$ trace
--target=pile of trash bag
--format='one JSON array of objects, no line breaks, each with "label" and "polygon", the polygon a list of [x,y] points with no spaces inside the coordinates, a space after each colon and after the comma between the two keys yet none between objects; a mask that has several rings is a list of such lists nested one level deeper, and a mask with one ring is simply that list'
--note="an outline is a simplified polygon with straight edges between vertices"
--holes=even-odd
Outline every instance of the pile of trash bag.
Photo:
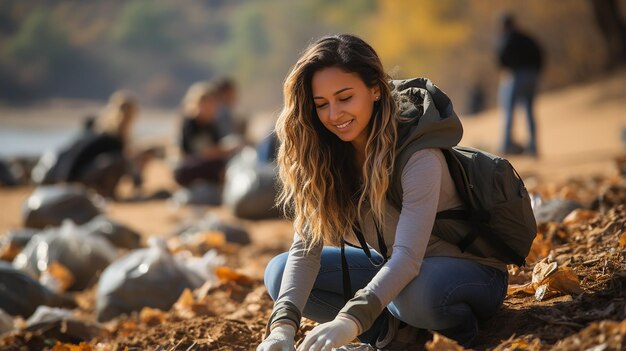
[{"label": "pile of trash bag", "polygon": [[97,302],[96,309],[98,321],[102,322],[110,320],[117,316],[141,310],[144,306],[164,310],[168,310],[177,300],[185,289],[196,289],[212,279],[214,268],[223,262],[214,251],[210,251],[201,258],[191,257],[188,253],[177,256],[172,255],[167,248],[165,242],[159,239],[150,240],[148,248],[135,250],[113,262],[101,275],[97,290]]},{"label": "pile of trash bag", "polygon": [[209,212],[202,218],[192,223],[183,225],[178,228],[174,231],[174,235],[186,237],[185,236],[194,235],[201,232],[206,232],[215,231],[223,233],[224,237],[227,242],[242,245],[247,245],[251,243],[251,241],[248,231],[241,226],[234,224],[226,223],[215,215]]},{"label": "pile of trash bag", "polygon": [[100,237],[105,239],[115,247],[129,249],[138,249],[141,245],[141,237],[138,232],[127,226],[110,219],[103,215],[99,215],[81,226],[81,228],[86,234]]},{"label": "pile of trash bag", "polygon": [[256,150],[252,148],[247,147],[231,159],[227,165],[222,201],[225,206],[231,209],[236,216],[245,219],[250,219],[255,220],[259,219],[276,218],[280,216],[280,211],[274,205],[275,199],[277,194],[276,181],[277,174],[275,163],[259,162]]},{"label": "pile of trash bag", "polygon": [[25,202],[22,212],[23,216],[23,222],[25,227],[42,229],[48,226],[60,226],[64,220],[69,219],[78,224],[84,224],[101,213],[100,199],[96,195],[88,193],[82,186],[77,185],[73,185],[57,184],[59,185],[39,186]]},{"label": "pile of trash bag", "polygon": [[33,314],[39,306],[44,305],[58,307],[65,307],[72,308],[77,306],[71,298],[56,294],[44,286],[24,272],[17,269],[7,262],[0,261],[0,309],[9,314],[14,316],[18,315],[27,318]]},{"label": "pile of trash bag", "polygon": [[43,231],[32,238],[21,253],[16,256],[13,262],[14,267],[39,276],[48,269],[49,265],[56,262],[67,268],[73,274],[74,282],[68,289],[75,290],[81,290],[96,282],[97,275],[117,257],[117,251],[106,239],[93,235],[87,235],[82,228],[67,219],[60,228],[51,228]]}]

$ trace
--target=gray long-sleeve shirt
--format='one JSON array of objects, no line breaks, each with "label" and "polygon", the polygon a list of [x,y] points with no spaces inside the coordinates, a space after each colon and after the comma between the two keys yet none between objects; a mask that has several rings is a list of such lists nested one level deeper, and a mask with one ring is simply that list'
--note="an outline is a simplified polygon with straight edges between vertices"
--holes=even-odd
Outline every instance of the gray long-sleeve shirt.
[{"label": "gray long-sleeve shirt", "polygon": [[[478,257],[460,251],[458,247],[443,240],[431,235],[436,213],[443,210],[459,207],[462,203],[457,194],[444,157],[440,149],[424,149],[414,153],[404,168],[401,177],[403,192],[402,209],[400,213],[389,203],[386,204],[385,223],[382,233],[390,258],[369,283],[352,298],[341,311],[359,322],[362,330],[367,330],[380,313],[419,273],[424,257],[435,256],[444,256],[465,258],[504,270],[506,266],[498,260]],[[277,301],[290,301],[302,312],[319,271],[322,246],[320,245],[307,252],[300,237],[295,233],[283,277],[280,292]],[[368,213],[362,213],[363,221],[360,225],[365,239],[369,246],[379,251],[376,231],[372,215]],[[347,241],[357,243],[357,239],[345,237]]]}]

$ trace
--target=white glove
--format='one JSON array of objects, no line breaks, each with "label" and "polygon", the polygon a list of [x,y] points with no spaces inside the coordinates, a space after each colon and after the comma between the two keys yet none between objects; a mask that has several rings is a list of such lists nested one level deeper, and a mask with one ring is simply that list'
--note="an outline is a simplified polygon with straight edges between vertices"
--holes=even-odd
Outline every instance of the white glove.
[{"label": "white glove", "polygon": [[337,348],[345,345],[354,340],[357,336],[359,331],[359,327],[355,321],[349,318],[341,316],[337,316],[333,321],[321,324],[316,327],[308,333],[303,342],[298,349],[298,351],[329,351],[333,348]]},{"label": "white glove", "polygon": [[272,329],[270,334],[262,343],[258,345],[256,351],[295,351],[295,342],[294,340],[296,332],[295,328],[289,324],[280,324]]}]

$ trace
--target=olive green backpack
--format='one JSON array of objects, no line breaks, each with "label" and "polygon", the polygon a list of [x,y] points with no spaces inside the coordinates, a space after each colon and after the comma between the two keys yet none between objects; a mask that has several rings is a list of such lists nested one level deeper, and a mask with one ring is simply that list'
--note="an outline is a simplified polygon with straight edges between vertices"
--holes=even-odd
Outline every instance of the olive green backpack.
[{"label": "olive green backpack", "polygon": [[[461,147],[442,150],[457,191],[465,206],[461,209],[451,209],[437,213],[433,234],[458,246],[460,249],[481,257],[494,257],[505,263],[511,263],[520,266],[524,264],[537,230],[528,192],[521,178],[507,160],[474,148]],[[401,208],[401,188],[389,193],[389,200],[397,209]],[[391,185],[396,188],[402,185],[398,182]]]},{"label": "olive green backpack", "polygon": [[407,161],[415,151],[427,147],[436,147],[442,150],[457,191],[464,205],[463,208],[447,210],[437,213],[433,234],[456,245],[462,250],[481,257],[491,257],[520,266],[524,264],[537,230],[536,224],[528,192],[521,178],[510,163],[505,159],[474,148],[455,146],[462,134],[462,128],[449,98],[427,79],[418,78],[405,81],[392,81],[392,85],[397,93],[409,97],[403,99],[406,103],[400,105],[400,110],[406,121],[400,130],[400,140],[396,159],[396,163],[388,193],[388,199],[397,209],[401,209],[402,199],[402,187],[400,176]]}]

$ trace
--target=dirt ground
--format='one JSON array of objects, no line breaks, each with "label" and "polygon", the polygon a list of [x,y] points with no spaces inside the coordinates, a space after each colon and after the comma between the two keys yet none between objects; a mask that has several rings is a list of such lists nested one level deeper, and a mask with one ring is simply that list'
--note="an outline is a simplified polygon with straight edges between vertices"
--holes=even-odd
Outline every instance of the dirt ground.
[{"label": "dirt ground", "polygon": [[[563,222],[542,224],[526,268],[510,268],[510,292],[501,311],[491,320],[482,324],[476,350],[626,350],[626,176],[619,172],[616,158],[623,157],[626,147],[619,138],[626,125],[626,71],[599,81],[561,91],[542,94],[537,103],[540,156],[537,160],[524,156],[510,157],[511,161],[522,175],[530,191],[541,194],[545,199],[558,198],[575,199],[590,207],[589,211],[575,213]],[[254,350],[261,339],[272,304],[262,284],[263,269],[272,257],[288,248],[292,234],[289,222],[279,220],[257,221],[239,221],[222,208],[179,208],[167,201],[109,203],[106,208],[107,215],[138,230],[144,237],[157,236],[167,238],[177,225],[211,211],[228,221],[238,221],[249,231],[252,241],[250,246],[218,248],[227,258],[227,265],[250,279],[226,278],[208,291],[194,291],[191,298],[183,299],[169,311],[146,310],[105,323],[103,333],[87,340],[82,346],[53,346],[56,340],[78,344],[81,338],[69,340],[53,330],[32,333],[19,332],[0,339],[0,350],[72,349],[77,350]],[[496,152],[501,128],[499,112],[494,110],[463,119],[465,134],[461,144]],[[0,233],[21,226],[22,204],[32,191],[32,187],[0,188]],[[146,192],[162,189],[176,190],[166,163],[154,161],[147,170]],[[95,322],[95,288],[73,294],[80,307],[74,312],[86,321]],[[453,344],[437,336],[426,348],[432,350],[455,350]],[[522,140],[525,130],[520,110],[516,124],[518,138]],[[551,264],[552,272],[541,279],[533,271]],[[304,330],[310,330],[312,323],[305,322]]]}]

